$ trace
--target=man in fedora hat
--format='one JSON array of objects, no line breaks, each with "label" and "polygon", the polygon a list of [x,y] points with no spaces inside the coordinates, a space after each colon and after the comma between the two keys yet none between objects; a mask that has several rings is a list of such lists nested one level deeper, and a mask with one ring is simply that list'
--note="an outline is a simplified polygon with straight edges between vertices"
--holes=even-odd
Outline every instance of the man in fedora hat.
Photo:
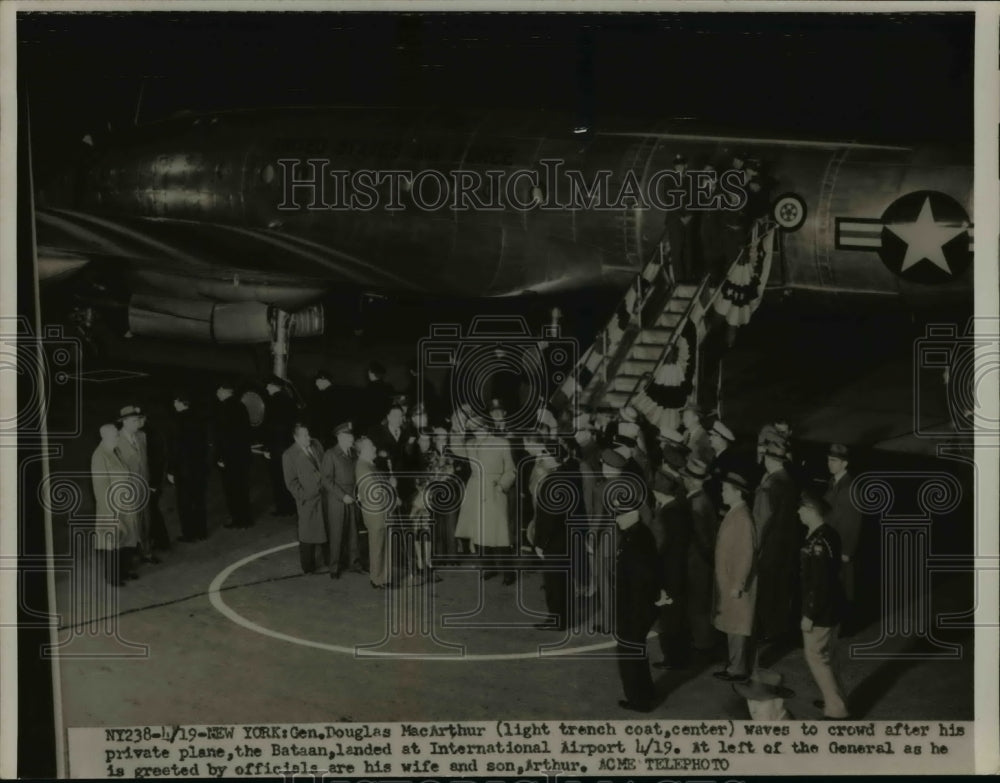
[{"label": "man in fedora hat", "polygon": [[718,642],[718,634],[713,625],[714,607],[714,560],[719,518],[716,510],[704,489],[704,484],[708,476],[707,465],[694,455],[690,455],[685,464],[679,471],[686,490],[686,500],[691,516],[691,536],[688,548],[686,565],[687,577],[687,609],[693,647],[697,650],[706,653],[712,650]]},{"label": "man in fedora hat", "polygon": [[249,496],[249,477],[252,441],[249,413],[240,399],[234,396],[234,384],[224,380],[216,389],[217,402],[215,416],[215,441],[216,461],[221,471],[230,519],[223,527],[247,528],[253,525]]},{"label": "man in fedora hat", "polygon": [[615,603],[614,630],[617,643],[618,667],[625,696],[618,704],[626,710],[649,712],[653,708],[654,690],[646,647],[646,637],[657,615],[656,603],[660,596],[661,577],[654,539],[648,527],[640,522],[638,510],[630,510],[616,514],[617,536],[615,582]]},{"label": "man in fedora hat", "polygon": [[[141,430],[144,422],[144,412],[138,404],[130,404],[122,407],[119,412],[118,423],[120,431],[117,447],[121,460],[135,478],[149,489],[150,486],[147,437]],[[138,552],[143,562],[160,563],[160,559],[153,553],[151,529],[151,515],[149,505],[152,501],[152,493],[148,492],[146,504],[138,511]]]},{"label": "man in fedora hat", "polygon": [[839,535],[824,519],[830,512],[829,504],[816,493],[804,492],[799,500],[798,515],[808,532],[800,553],[802,595],[801,600],[802,613],[801,622],[804,656],[813,678],[824,698],[814,703],[827,718],[841,719],[849,716],[838,674],[837,659],[837,627],[841,617],[842,601],[842,588],[839,576],[841,564],[841,551]]},{"label": "man in fedora hat", "polygon": [[780,443],[769,440],[761,455],[764,474],[755,492],[752,512],[758,543],[756,570],[758,584],[754,636],[757,661],[762,665],[761,657],[773,649],[774,644],[784,640],[793,632],[798,594],[797,575],[797,555],[801,540],[799,523],[796,515],[798,491],[785,468],[787,453]]},{"label": "man in fedora hat", "polygon": [[329,548],[330,578],[338,579],[343,568],[350,567],[353,572],[363,573],[356,520],[355,464],[353,427],[351,422],[343,422],[332,429],[337,442],[322,456],[321,473],[325,496],[327,536]]},{"label": "man in fedora hat", "polygon": [[784,704],[785,699],[794,697],[796,693],[783,685],[783,678],[780,673],[763,669],[754,670],[751,680],[740,683],[732,683],[733,690],[746,701],[751,720],[760,721],[789,720],[791,716]]},{"label": "man in fedora hat", "polygon": [[296,513],[295,502],[285,486],[283,473],[282,456],[284,452],[293,442],[292,430],[297,416],[296,404],[286,390],[284,380],[274,374],[265,380],[265,394],[264,444],[268,457],[268,469],[271,482],[273,507],[270,513],[274,516],[289,516]]},{"label": "man in fedora hat", "polygon": [[723,476],[732,471],[740,472],[740,475],[746,475],[741,470],[739,458],[733,448],[736,438],[731,429],[720,420],[715,420],[707,432],[713,455],[708,464],[710,477],[706,484],[706,489],[715,507],[722,513],[723,509],[723,503],[721,493],[721,481]]},{"label": "man in fedora hat", "polygon": [[684,467],[685,462],[679,453],[671,453],[664,465],[670,467],[672,475],[660,469],[653,478],[652,489],[655,506],[653,521],[653,531],[660,560],[661,587],[666,599],[659,605],[659,639],[663,660],[654,664],[656,668],[667,669],[683,668],[689,663],[690,647],[687,616],[687,576],[686,561],[690,537],[691,517],[682,480],[677,470]]},{"label": "man in fedora hat", "polygon": [[281,458],[285,483],[297,506],[297,527],[301,568],[306,575],[317,571],[317,551],[326,559],[327,532],[324,521],[323,504],[323,479],[321,470],[322,444],[311,436],[308,427],[301,423],[295,423],[293,427],[293,444],[284,451]]},{"label": "man in fedora hat", "polygon": [[831,475],[823,499],[831,506],[825,522],[838,533],[841,544],[841,576],[846,601],[843,634],[851,635],[858,620],[855,604],[856,559],[863,518],[850,497],[854,478],[848,470],[852,454],[847,446],[835,443],[830,445],[827,457],[827,466]]},{"label": "man in fedora hat", "polygon": [[145,494],[140,486],[129,492],[116,491],[115,485],[125,481],[135,480],[135,476],[122,460],[118,448],[120,434],[116,425],[108,423],[101,426],[100,431],[101,440],[91,455],[91,475],[95,500],[95,513],[98,530],[95,540],[95,548],[101,558],[106,581],[115,586],[124,586],[126,578],[138,578],[132,566],[132,554],[138,544],[138,510],[122,501],[141,498]]},{"label": "man in fedora hat", "polygon": [[721,486],[722,500],[728,510],[720,526],[716,542],[715,559],[716,607],[713,622],[716,628],[727,635],[728,649],[728,662],[725,669],[715,672],[713,676],[726,681],[741,681],[749,677],[750,646],[756,599],[756,580],[753,573],[753,565],[756,546],[753,520],[746,503],[751,490],[748,483],[742,475],[730,471],[723,477]]}]

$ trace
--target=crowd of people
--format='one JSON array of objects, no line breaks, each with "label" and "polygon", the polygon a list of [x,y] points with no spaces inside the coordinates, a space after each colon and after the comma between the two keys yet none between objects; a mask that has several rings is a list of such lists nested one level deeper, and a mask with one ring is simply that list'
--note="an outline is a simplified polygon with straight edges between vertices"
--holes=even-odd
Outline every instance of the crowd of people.
[{"label": "crowd of people", "polygon": [[[192,409],[189,395],[174,394],[172,419],[162,434],[150,428],[140,405],[123,406],[115,423],[103,424],[91,464],[99,520],[111,520],[115,533],[99,539],[108,581],[119,586],[137,577],[140,563],[157,563],[157,551],[172,546],[158,503],[165,481],[175,485],[182,544],[206,539],[206,485],[212,461],[220,471],[229,517],[223,527],[246,528],[255,524],[249,498],[250,468],[256,447],[268,461],[274,515],[296,515],[301,569],[308,574],[366,573],[373,589],[441,580],[441,564],[465,557],[481,562],[481,578],[514,585],[520,571],[540,571],[549,618],[537,628],[615,633],[626,709],[649,711],[656,704],[645,638],[655,628],[663,658],[652,666],[671,670],[724,659],[714,677],[744,688],[775,690],[770,666],[798,642],[820,691],[824,715],[835,719],[849,715],[835,665],[838,628],[849,619],[861,518],[850,499],[850,451],[840,443],[829,446],[826,490],[816,492],[793,458],[789,423],[778,420],[760,430],[755,449],[742,442],[727,424],[687,401],[673,417],[648,417],[636,408],[577,412],[570,422],[542,408],[532,432],[507,432],[507,405],[497,397],[487,411],[442,404],[443,397],[426,379],[398,394],[385,380],[382,366],[371,364],[367,386],[348,411],[330,406],[343,389],[333,386],[328,373],[317,374],[306,406],[300,406],[280,377],[267,378],[264,423],[256,439],[248,411],[230,383],[219,383],[210,417]],[[111,483],[134,481],[133,506],[109,503]],[[414,532],[403,550],[387,533],[395,523]]]}]

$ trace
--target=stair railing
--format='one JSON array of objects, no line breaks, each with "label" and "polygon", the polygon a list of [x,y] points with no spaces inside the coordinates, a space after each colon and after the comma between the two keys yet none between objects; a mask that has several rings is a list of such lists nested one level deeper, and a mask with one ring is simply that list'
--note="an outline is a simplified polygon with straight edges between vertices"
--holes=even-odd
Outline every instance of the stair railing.
[{"label": "stair railing", "polygon": [[[642,311],[656,289],[656,274],[650,281],[647,290],[643,294],[643,281],[648,267],[655,259],[660,267],[659,272],[666,286],[674,286],[672,270],[667,271],[667,264],[672,264],[669,254],[664,252],[663,245],[666,234],[665,226],[654,247],[642,265],[633,282],[625,292],[624,297],[634,288],[636,296],[630,315],[632,319],[623,332],[628,330],[636,321],[641,329]],[[614,313],[588,348],[578,360],[576,366],[567,379],[567,384],[571,381],[578,382],[580,371],[585,368],[596,376],[599,370],[602,381],[607,382],[607,370],[610,359],[610,352],[620,346],[612,344],[609,335],[612,324],[618,320],[617,307]],[[595,358],[595,348],[600,345],[600,358]]]},{"label": "stair railing", "polygon": [[[664,347],[653,369],[645,373],[637,380],[626,401],[625,405],[629,405],[642,387],[652,379],[660,369],[676,343],[685,326],[691,319],[695,309],[699,304],[710,279],[710,274],[706,273],[688,304],[681,318],[675,326],[671,335]],[[754,224],[751,230],[751,240],[741,248],[736,258],[727,270],[723,282],[727,279],[730,273],[740,262],[747,251],[756,243],[762,227],[771,228],[770,221],[766,218],[759,218]],[[710,311],[721,292],[723,286],[721,282],[716,288],[702,310],[702,315]]]}]

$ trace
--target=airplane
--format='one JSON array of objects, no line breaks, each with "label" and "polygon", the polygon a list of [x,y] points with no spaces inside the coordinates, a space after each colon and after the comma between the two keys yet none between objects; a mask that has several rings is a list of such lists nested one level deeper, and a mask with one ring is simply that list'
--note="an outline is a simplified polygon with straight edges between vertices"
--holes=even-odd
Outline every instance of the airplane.
[{"label": "airplane", "polygon": [[[601,128],[580,127],[569,117],[542,113],[358,107],[302,108],[184,114],[124,130],[91,147],[79,165],[36,189],[38,275],[43,283],[86,272],[105,291],[124,291],[130,334],[219,343],[271,343],[277,372],[283,375],[289,335],[312,336],[323,332],[322,298],[327,295],[473,299],[568,294],[592,286],[625,289],[660,245],[669,204],[611,199],[600,208],[554,200],[547,191],[568,177],[536,181],[514,172],[547,172],[556,160],[588,187],[603,170],[605,194],[621,196],[626,184],[644,188],[684,156],[692,173],[713,164],[720,179],[734,156],[759,158],[768,180],[773,220],[780,226],[780,266],[772,274],[768,289],[854,301],[879,297],[917,310],[954,306],[972,308],[972,150],[790,138],[753,138],[700,132],[685,125],[643,128],[623,120]],[[437,198],[438,176],[415,173],[472,171],[480,183],[464,209],[419,207]],[[339,203],[338,178],[362,172],[401,172],[361,193],[375,196],[375,205]],[[505,176],[507,204],[501,209],[480,193]]]}]

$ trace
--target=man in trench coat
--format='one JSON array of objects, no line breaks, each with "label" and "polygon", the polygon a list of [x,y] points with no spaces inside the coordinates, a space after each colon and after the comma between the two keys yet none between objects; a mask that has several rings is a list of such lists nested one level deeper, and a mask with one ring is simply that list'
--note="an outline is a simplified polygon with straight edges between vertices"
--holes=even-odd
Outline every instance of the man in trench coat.
[{"label": "man in trench coat", "polygon": [[751,490],[745,478],[731,471],[722,478],[722,501],[729,509],[719,528],[716,544],[715,559],[716,610],[713,622],[716,628],[727,635],[728,647],[728,663],[725,669],[715,672],[714,676],[725,681],[743,681],[749,677],[750,639],[752,633],[756,599],[756,580],[753,573],[755,553],[755,530],[752,516],[745,502]]},{"label": "man in trench coat", "polygon": [[[102,557],[105,577],[108,583],[118,586],[124,585],[125,578],[137,578],[131,567],[132,554],[138,544],[138,510],[142,498],[149,491],[138,485],[131,491],[126,491],[125,483],[139,481],[122,460],[118,451],[119,431],[115,425],[108,423],[100,428],[101,441],[92,454],[91,463],[91,474],[95,499],[96,524],[100,526],[95,541],[95,547]],[[125,500],[130,497],[137,501],[130,506],[125,506]]]},{"label": "man in trench coat", "polygon": [[321,464],[323,453],[321,443],[310,436],[309,429],[302,424],[296,424],[294,430],[294,443],[283,453],[282,460],[285,485],[296,502],[300,561],[304,573],[315,573],[317,566],[316,557],[317,549],[321,552],[325,561],[326,527],[324,521]]}]

